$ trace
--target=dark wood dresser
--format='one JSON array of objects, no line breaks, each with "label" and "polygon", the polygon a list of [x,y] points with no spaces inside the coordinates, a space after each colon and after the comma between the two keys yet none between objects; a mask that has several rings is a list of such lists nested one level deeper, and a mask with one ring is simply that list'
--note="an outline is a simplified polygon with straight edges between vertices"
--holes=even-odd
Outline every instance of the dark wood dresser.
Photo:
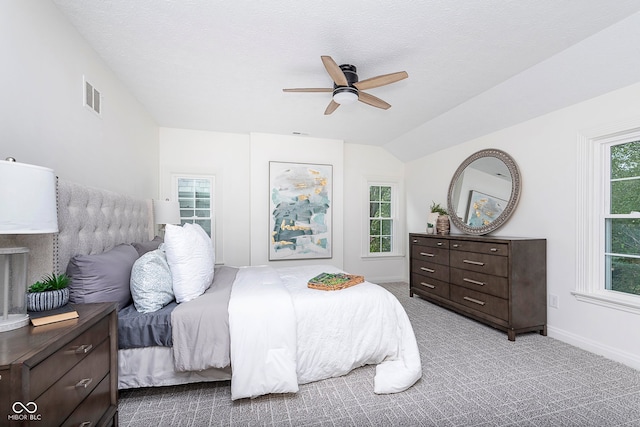
[{"label": "dark wood dresser", "polygon": [[537,331],[546,336],[546,239],[502,238],[482,236],[410,234],[410,296],[416,294],[427,300],[494,327],[507,332],[509,340],[514,341],[517,333]]},{"label": "dark wood dresser", "polygon": [[74,305],[79,318],[36,327],[28,326],[14,330],[0,333],[0,426],[83,426],[88,427],[117,425],[118,392],[117,387],[117,316],[115,303]]}]

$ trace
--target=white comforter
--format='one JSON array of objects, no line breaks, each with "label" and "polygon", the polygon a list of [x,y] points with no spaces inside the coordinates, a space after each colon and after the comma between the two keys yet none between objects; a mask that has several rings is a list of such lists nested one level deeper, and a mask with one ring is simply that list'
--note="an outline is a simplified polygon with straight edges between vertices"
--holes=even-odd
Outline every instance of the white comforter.
[{"label": "white comforter", "polygon": [[421,377],[421,363],[413,330],[405,311],[396,298],[382,287],[368,282],[338,291],[325,291],[308,289],[307,281],[321,272],[339,272],[336,268],[328,266],[306,266],[274,269],[270,267],[244,267],[238,272],[229,303],[229,321],[231,338],[232,400],[270,393],[297,392],[300,384],[343,375],[355,368],[368,364],[377,364],[374,385],[374,393],[396,393],[407,389]]}]

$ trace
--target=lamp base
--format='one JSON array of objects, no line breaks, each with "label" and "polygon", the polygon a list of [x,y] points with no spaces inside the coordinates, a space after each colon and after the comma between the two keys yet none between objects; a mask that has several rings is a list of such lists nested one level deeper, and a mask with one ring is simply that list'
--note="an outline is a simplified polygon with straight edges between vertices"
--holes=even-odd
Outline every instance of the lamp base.
[{"label": "lamp base", "polygon": [[28,314],[9,314],[7,319],[0,319],[0,332],[4,332],[20,328],[29,325],[29,318]]}]

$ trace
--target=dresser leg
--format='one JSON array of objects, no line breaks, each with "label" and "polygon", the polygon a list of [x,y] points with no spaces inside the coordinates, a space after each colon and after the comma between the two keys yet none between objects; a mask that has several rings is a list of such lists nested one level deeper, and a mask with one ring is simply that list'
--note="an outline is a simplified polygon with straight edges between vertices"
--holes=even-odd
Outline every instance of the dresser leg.
[{"label": "dresser leg", "polygon": [[511,341],[515,341],[516,337],[516,333],[513,329],[509,329],[507,332],[508,336],[508,340]]},{"label": "dresser leg", "polygon": [[546,323],[540,331],[540,335],[545,336],[547,336],[547,328]]}]

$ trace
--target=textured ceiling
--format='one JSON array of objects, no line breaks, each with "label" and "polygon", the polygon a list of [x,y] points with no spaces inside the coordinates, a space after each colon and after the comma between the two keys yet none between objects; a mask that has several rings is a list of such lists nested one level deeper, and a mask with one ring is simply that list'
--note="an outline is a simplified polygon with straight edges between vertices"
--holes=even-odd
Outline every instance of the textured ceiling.
[{"label": "textured ceiling", "polygon": [[[457,111],[533,67],[639,11],[640,0],[454,0],[375,1],[349,0],[259,2],[255,0],[52,0],[161,126],[238,133],[258,132],[286,134],[297,132],[316,137],[342,139],[347,142],[383,146],[405,161],[492,129],[468,122],[476,128],[453,132],[444,126],[448,114]],[[342,106],[331,115],[323,115],[331,93],[282,93],[284,87],[330,87],[332,83],[319,58],[330,54],[338,64],[349,63],[357,66],[360,80],[397,71],[408,71],[409,79],[366,91],[392,104],[390,110],[382,110],[360,103]],[[533,88],[541,99],[514,120],[565,105],[545,105],[544,86]],[[465,115],[473,115],[472,107]]]}]

